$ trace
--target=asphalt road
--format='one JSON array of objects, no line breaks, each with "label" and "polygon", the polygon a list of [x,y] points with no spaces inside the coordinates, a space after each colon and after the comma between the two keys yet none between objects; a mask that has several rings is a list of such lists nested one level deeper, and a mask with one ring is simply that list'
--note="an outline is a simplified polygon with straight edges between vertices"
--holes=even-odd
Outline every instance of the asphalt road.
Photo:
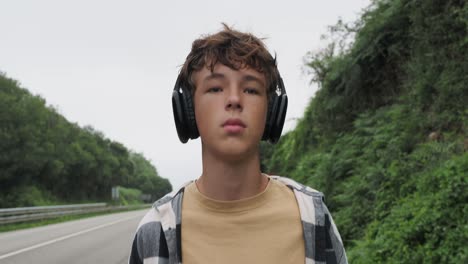
[{"label": "asphalt road", "polygon": [[95,263],[116,264],[127,263],[133,237],[139,222],[149,209],[111,214],[40,227],[10,232],[0,233],[0,264],[50,263],[65,263],[69,264],[80,263]]}]

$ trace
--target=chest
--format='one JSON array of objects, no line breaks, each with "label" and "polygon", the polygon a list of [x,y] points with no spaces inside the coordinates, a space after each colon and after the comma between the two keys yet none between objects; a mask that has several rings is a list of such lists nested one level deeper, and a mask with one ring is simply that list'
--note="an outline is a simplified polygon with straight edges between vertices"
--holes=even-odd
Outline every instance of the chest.
[{"label": "chest", "polygon": [[304,249],[303,229],[297,205],[294,199],[290,200],[273,201],[248,210],[224,212],[209,210],[196,204],[184,204],[182,212],[181,236],[182,244],[182,255],[184,263],[304,263],[305,254]]}]

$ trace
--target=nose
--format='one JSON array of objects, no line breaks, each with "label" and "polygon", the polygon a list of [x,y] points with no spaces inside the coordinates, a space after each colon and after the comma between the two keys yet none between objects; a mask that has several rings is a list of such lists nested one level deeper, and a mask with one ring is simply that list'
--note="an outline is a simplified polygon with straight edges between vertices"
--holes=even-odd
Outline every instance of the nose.
[{"label": "nose", "polygon": [[226,104],[226,110],[242,110],[242,108],[241,97],[239,93],[239,89],[235,88],[234,89],[230,89],[230,92],[229,92]]}]

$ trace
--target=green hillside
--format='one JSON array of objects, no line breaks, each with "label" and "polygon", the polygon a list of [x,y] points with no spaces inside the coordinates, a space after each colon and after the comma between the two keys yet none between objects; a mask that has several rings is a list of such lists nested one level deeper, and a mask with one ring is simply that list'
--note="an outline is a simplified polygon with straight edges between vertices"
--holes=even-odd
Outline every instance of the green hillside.
[{"label": "green hillside", "polygon": [[[323,192],[345,243],[350,263],[468,263],[468,34],[468,5],[466,1],[438,0],[402,0],[388,1],[376,0],[356,23],[348,24],[341,22],[331,28],[329,38],[334,40],[328,47],[321,51],[308,54],[306,66],[320,87],[294,130],[286,134],[277,145],[262,144],[262,165],[270,173],[288,176]],[[354,35],[354,41],[349,45],[349,37]]]},{"label": "green hillside", "polygon": [[141,154],[132,152],[119,142],[112,141],[99,132],[88,126],[83,128],[74,123],[68,121],[54,109],[46,104],[45,99],[34,95],[19,86],[18,82],[0,73],[0,208],[96,201],[105,201],[110,200],[112,186],[123,186],[122,190],[125,201],[134,200],[142,193],[151,195],[154,200],[171,190],[171,186],[168,180],[160,177],[152,164]]}]

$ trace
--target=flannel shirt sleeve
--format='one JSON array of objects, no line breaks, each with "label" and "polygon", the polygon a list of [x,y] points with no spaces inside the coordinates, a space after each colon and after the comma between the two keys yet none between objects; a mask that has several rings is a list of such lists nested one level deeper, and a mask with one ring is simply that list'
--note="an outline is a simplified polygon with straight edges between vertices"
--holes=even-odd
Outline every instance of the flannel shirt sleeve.
[{"label": "flannel shirt sleeve", "polygon": [[135,235],[132,245],[129,259],[128,263],[131,264],[143,264],[143,262],[138,252],[137,237],[137,235]]},{"label": "flannel shirt sleeve", "polygon": [[325,224],[326,246],[325,250],[326,254],[326,263],[348,264],[347,258],[341,237],[331,215],[326,205],[323,203],[323,207],[325,215]]},{"label": "flannel shirt sleeve", "polygon": [[169,253],[166,239],[160,222],[153,207],[141,221],[134,237],[128,262],[129,264],[152,263],[169,263]]}]

